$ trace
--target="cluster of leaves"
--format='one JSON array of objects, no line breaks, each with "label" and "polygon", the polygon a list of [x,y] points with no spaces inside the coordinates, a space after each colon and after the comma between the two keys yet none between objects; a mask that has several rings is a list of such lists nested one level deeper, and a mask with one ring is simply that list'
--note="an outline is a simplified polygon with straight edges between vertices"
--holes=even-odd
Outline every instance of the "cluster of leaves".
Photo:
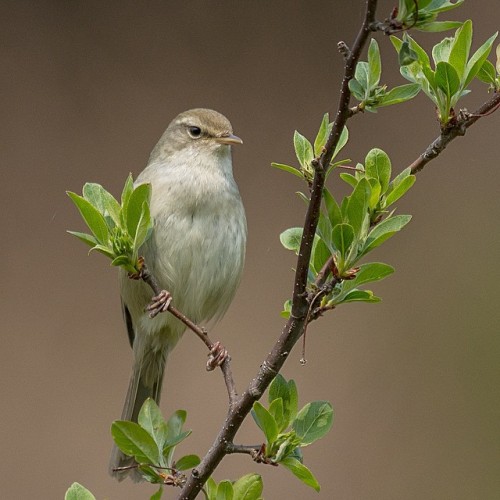
[{"label": "cluster of leaves", "polygon": [[360,103],[357,109],[376,112],[376,108],[392,105],[410,100],[418,94],[421,88],[419,84],[415,83],[398,86],[388,90],[386,85],[379,85],[380,81],[382,68],[379,47],[375,39],[372,39],[369,46],[367,62],[361,61],[356,66],[354,78],[349,81],[349,88],[352,94]]},{"label": "cluster of leaves", "polygon": [[190,430],[186,431],[182,429],[186,419],[186,412],[182,410],[175,411],[169,419],[165,421],[156,403],[149,397],[142,406],[138,416],[138,423],[127,421],[114,421],[111,427],[112,436],[118,448],[127,455],[134,457],[139,471],[147,481],[156,484],[182,484],[183,478],[181,472],[196,467],[200,462],[198,455],[186,455],[174,461],[175,447],[191,434]]},{"label": "cluster of leaves", "polygon": [[405,29],[414,28],[421,31],[436,32],[440,32],[459,27],[462,23],[453,21],[435,21],[440,13],[459,7],[465,0],[457,0],[454,2],[447,0],[399,0],[397,12],[394,18],[398,25]]},{"label": "cluster of leaves", "polygon": [[253,418],[265,435],[266,443],[261,449],[259,458],[266,463],[278,464],[282,465],[288,469],[305,484],[319,491],[320,487],[318,482],[311,472],[302,462],[302,455],[301,448],[309,445],[326,435],[332,426],[333,418],[333,409],[330,403],[323,401],[316,401],[307,404],[298,412],[298,397],[296,385],[293,380],[286,381],[279,373],[270,386],[268,399],[270,407],[266,408],[258,401],[254,403],[252,413]]},{"label": "cluster of leaves", "polygon": [[226,480],[216,483],[214,479],[211,476],[206,483],[203,491],[205,495],[205,500],[262,500],[263,483],[260,475],[252,473],[244,476],[235,481]]},{"label": "cluster of leaves", "polygon": [[498,32],[493,35],[480,46],[473,55],[469,58],[472,39],[472,23],[469,19],[456,32],[454,37],[447,37],[433,47],[432,54],[435,70],[431,66],[430,57],[422,47],[411,37],[405,33],[402,40],[392,35],[391,40],[399,55],[400,71],[403,77],[412,82],[419,84],[424,92],[436,106],[442,128],[455,117],[454,109],[459,99],[470,92],[468,86],[475,77],[485,80],[496,88],[498,84],[493,66],[487,59]]},{"label": "cluster of leaves", "polygon": [[[388,209],[410,189],[415,181],[415,177],[408,168],[391,180],[391,163],[387,154],[376,147],[367,154],[364,165],[358,163],[353,174],[344,172],[339,175],[353,190],[338,204],[329,189],[325,187],[323,194],[323,205],[313,245],[308,278],[309,288],[314,289],[316,278],[332,255],[335,268],[335,275],[339,282],[322,300],[321,307],[331,308],[340,304],[354,301],[377,302],[381,300],[370,291],[358,289],[360,285],[383,279],[395,270],[390,266],[382,263],[366,263],[353,271],[353,266],[364,256],[403,228],[412,218],[408,215],[396,215]],[[279,237],[284,247],[298,254],[300,246],[303,228],[296,227],[285,230]],[[330,126],[324,118],[314,144],[322,140]],[[288,318],[291,304],[287,301],[282,315]],[[295,151],[300,163],[303,148]],[[298,193],[308,203],[309,199],[305,194]],[[306,150],[312,147],[305,137],[307,143]]]},{"label": "cluster of leaves", "polygon": [[101,185],[94,183],[86,183],[83,188],[83,197],[72,192],[66,192],[76,206],[92,234],[73,231],[67,231],[94,249],[110,258],[113,266],[121,266],[131,273],[139,272],[138,257],[140,248],[149,237],[153,228],[153,220],[151,219],[149,206],[151,195],[151,184],[140,184],[134,188],[132,176],[128,175],[121,197],[121,204],[107,191]]}]

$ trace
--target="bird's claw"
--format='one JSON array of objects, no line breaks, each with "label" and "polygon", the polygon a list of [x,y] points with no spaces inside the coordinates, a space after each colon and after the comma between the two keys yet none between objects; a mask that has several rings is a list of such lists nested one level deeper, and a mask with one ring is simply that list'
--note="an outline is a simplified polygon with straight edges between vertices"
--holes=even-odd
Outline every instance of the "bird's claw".
[{"label": "bird's claw", "polygon": [[213,371],[217,367],[222,365],[222,364],[229,356],[227,349],[218,341],[213,344],[211,348],[206,366],[207,371]]},{"label": "bird's claw", "polygon": [[172,301],[172,295],[167,290],[162,290],[159,294],[153,297],[151,301],[147,306],[146,309],[149,313],[150,318],[153,318],[162,312],[166,312],[168,309]]}]

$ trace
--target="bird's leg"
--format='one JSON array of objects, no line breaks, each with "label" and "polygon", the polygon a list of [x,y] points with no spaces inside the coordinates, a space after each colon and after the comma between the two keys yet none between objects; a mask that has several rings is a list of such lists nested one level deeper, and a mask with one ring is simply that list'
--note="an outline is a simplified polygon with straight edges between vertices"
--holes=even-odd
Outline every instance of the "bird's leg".
[{"label": "bird's leg", "polygon": [[146,307],[146,309],[149,313],[150,318],[153,318],[162,312],[166,312],[168,309],[172,301],[172,295],[167,290],[162,290],[159,294],[153,297],[151,301]]},{"label": "bird's leg", "polygon": [[217,340],[210,349],[206,366],[207,371],[213,371],[217,367],[222,365],[224,361],[228,358],[229,355],[227,349]]}]

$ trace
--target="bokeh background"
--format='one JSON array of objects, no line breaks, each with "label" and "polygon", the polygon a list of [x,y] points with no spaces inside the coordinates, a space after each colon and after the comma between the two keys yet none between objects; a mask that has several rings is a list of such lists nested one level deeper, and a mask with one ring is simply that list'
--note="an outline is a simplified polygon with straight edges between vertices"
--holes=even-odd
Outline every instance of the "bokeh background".
[{"label": "bokeh background", "polygon": [[[271,161],[294,162],[292,135],[295,128],[312,138],[325,111],[334,111],[343,64],[335,43],[353,40],[362,15],[363,1],[145,1],[1,1],[0,5],[1,105],[1,326],[0,375],[2,465],[0,469],[0,497],[59,499],[74,480],[86,485],[100,499],[148,499],[155,487],[114,482],[106,473],[111,446],[110,423],[120,416],[132,359],[121,318],[116,272],[100,254],[87,257],[86,248],[64,230],[84,228],[64,190],[80,191],[85,181],[99,182],[118,195],[128,172],[139,173],[167,123],[180,111],[199,106],[215,108],[227,115],[246,144],[234,150],[235,174],[248,212],[249,238],[245,275],[233,306],[213,333],[231,350],[236,381],[241,390],[252,377],[284,325],[279,313],[292,288],[294,258],[279,245],[278,235],[285,228],[303,223],[304,206],[294,193],[302,187],[296,178],[271,168]],[[309,327],[306,366],[299,365],[299,349],[291,355],[283,374],[298,381],[302,403],[325,398],[333,403],[337,415],[328,438],[305,450],[305,460],[323,486],[317,495],[284,470],[253,465],[245,455],[226,458],[215,478],[236,478],[254,469],[264,476],[266,499],[500,499],[499,365],[500,343],[498,295],[500,236],[498,228],[500,170],[498,151],[500,114],[482,119],[421,173],[410,194],[397,205],[400,213],[413,213],[413,222],[372,257],[396,266],[396,274],[372,288],[384,301],[378,305],[346,305]],[[185,407],[194,436],[178,451],[204,455],[225,416],[226,394],[220,373],[206,374],[204,345],[187,333],[169,362],[162,407],[166,414]],[[398,172],[414,159],[438,133],[433,107],[422,95],[413,102],[350,120],[351,140],[343,155],[360,162],[371,147],[385,148]],[[499,28],[500,11],[497,0],[471,0],[446,17],[475,20],[474,48]],[[400,84],[392,45],[378,33],[384,61],[384,82]],[[485,86],[477,84],[463,105],[472,110],[487,98]],[[245,424],[237,441],[250,444],[259,440],[253,421]],[[395,0],[380,2],[379,19],[388,16]],[[415,34],[427,46],[441,35]]]}]

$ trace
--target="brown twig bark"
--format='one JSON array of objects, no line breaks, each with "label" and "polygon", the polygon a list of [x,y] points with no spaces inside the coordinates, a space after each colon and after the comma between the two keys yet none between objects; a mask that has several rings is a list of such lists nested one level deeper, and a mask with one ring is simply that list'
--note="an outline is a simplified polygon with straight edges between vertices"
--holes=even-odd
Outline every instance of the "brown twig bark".
[{"label": "brown twig bark", "polygon": [[326,169],[329,165],[342,131],[349,115],[350,92],[348,86],[349,81],[354,75],[355,67],[368,38],[375,15],[377,0],[367,0],[364,19],[352,48],[345,56],[345,69],[336,116],[332,130],[321,156],[314,160],[315,173],[311,193],[311,200],[306,215],[296,271],[291,315],[274,347],[245,391],[229,410],[227,417],[213,444],[197,468],[193,470],[179,496],[183,500],[191,500],[195,498],[208,478],[231,448],[234,438],[242,423],[252,408],[254,402],[260,398],[283,365],[304,330],[309,308],[306,291],[308,268],[311,255],[312,245],[318,222]]},{"label": "brown twig bark", "polygon": [[422,170],[430,161],[438,156],[446,148],[449,143],[457,137],[465,135],[467,129],[482,117],[486,116],[500,107],[500,92],[495,92],[492,97],[473,113],[461,112],[458,117],[451,126],[446,127],[441,133],[426,149],[410,166],[412,174],[415,174]]}]

